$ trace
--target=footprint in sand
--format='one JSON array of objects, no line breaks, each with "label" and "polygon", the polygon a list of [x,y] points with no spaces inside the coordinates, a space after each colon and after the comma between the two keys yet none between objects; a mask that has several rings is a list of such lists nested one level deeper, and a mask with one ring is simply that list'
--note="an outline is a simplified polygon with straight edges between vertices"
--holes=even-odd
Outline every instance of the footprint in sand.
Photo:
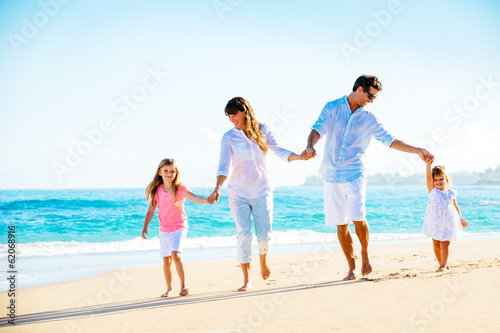
[{"label": "footprint in sand", "polygon": [[366,278],[365,276],[365,278],[361,278],[360,280],[370,282],[377,282],[381,280],[381,279]]}]

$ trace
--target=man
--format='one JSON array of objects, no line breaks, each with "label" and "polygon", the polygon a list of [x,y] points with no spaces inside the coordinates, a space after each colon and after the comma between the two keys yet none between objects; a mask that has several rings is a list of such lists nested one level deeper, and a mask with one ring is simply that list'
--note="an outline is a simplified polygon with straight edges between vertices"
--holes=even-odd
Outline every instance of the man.
[{"label": "man", "polygon": [[319,171],[324,180],[324,195],[325,221],[326,225],[337,225],[337,232],[338,238],[349,265],[349,271],[344,280],[353,280],[357,278],[357,273],[352,239],[349,227],[350,222],[354,222],[356,234],[361,244],[361,254],[362,258],[361,275],[366,276],[372,272],[372,268],[368,251],[369,237],[369,229],[365,211],[366,185],[366,172],[363,162],[365,151],[373,137],[389,147],[400,151],[417,154],[424,162],[434,157],[427,150],[409,145],[391,136],[384,128],[373,113],[363,109],[368,103],[372,103],[382,89],[382,84],[376,76],[362,75],[356,81],[351,94],[326,104],[317,121],[313,126],[307,141],[307,149],[301,154],[307,158],[315,157],[316,153],[314,147],[320,138],[327,135],[323,160]]}]

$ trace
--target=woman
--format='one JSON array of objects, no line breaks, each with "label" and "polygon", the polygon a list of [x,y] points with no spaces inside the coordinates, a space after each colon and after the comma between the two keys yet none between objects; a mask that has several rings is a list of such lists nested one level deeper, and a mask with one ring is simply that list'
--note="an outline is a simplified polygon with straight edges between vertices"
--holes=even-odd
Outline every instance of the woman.
[{"label": "woman", "polygon": [[274,188],[271,181],[266,160],[266,155],[269,149],[279,157],[285,160],[292,161],[301,159],[301,156],[284,149],[278,145],[267,126],[258,122],[248,101],[241,97],[235,97],[228,102],[225,108],[225,114],[235,126],[222,136],[220,158],[215,190],[208,198],[209,204],[218,201],[221,187],[228,175],[231,162],[233,166],[233,170],[228,184],[229,204],[235,220],[237,231],[238,261],[240,262],[244,278],[244,284],[238,291],[247,291],[251,289],[251,280],[249,275],[251,258],[251,243],[252,239],[251,226],[251,216],[253,216],[255,232],[258,244],[262,279],[266,280],[270,275],[270,270],[266,258],[268,252],[272,229],[273,203],[273,197],[272,192]]}]

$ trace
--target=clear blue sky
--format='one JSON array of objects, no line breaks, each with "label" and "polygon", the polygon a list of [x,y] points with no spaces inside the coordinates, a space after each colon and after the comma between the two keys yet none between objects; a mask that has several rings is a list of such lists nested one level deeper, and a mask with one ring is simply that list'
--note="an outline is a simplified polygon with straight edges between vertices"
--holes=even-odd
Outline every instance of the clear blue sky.
[{"label": "clear blue sky", "polygon": [[[360,74],[375,74],[381,79],[385,89],[369,108],[396,137],[414,145],[425,144],[450,171],[479,170],[500,165],[500,114],[497,106],[500,101],[500,4],[496,1],[302,1],[104,1],[42,1],[4,2],[0,3],[0,90],[0,188],[56,188],[145,187],[152,177],[160,160],[166,157],[178,159],[183,180],[190,186],[213,186],[218,163],[219,146],[221,135],[232,127],[222,111],[226,103],[233,96],[244,96],[252,104],[259,120],[270,125],[282,146],[299,153],[303,150],[310,128],[326,103],[350,92],[354,81]],[[422,172],[424,163],[413,166],[408,156],[373,141],[367,155],[368,172]],[[287,164],[270,155],[271,172],[277,185],[301,184],[307,175],[317,173],[322,153],[321,141],[317,160]]]}]

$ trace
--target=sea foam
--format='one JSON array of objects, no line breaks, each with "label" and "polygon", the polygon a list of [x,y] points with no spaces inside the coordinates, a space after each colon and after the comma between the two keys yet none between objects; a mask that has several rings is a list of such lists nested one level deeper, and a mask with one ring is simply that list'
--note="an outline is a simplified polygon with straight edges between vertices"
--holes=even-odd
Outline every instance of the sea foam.
[{"label": "sea foam", "polygon": [[[130,240],[106,242],[83,242],[71,241],[35,242],[23,244],[17,244],[17,254],[24,257],[66,255],[99,253],[135,252],[140,251],[159,250],[159,240],[157,236],[146,240],[139,237]],[[290,245],[311,244],[338,243],[337,235],[333,232],[329,233],[318,232],[309,230],[290,230],[288,231],[277,231],[273,232],[272,241],[272,245]],[[235,236],[216,236],[214,237],[207,237],[187,238],[184,247],[186,249],[223,248],[236,247],[237,242]],[[421,233],[371,233],[369,238],[373,241],[399,241],[421,239],[426,237]],[[496,237],[500,236],[500,233],[492,232],[494,233],[467,233],[465,234],[472,237],[491,236]],[[8,249],[6,245],[0,244],[0,258],[6,258]],[[252,244],[257,246],[255,236]]]}]

